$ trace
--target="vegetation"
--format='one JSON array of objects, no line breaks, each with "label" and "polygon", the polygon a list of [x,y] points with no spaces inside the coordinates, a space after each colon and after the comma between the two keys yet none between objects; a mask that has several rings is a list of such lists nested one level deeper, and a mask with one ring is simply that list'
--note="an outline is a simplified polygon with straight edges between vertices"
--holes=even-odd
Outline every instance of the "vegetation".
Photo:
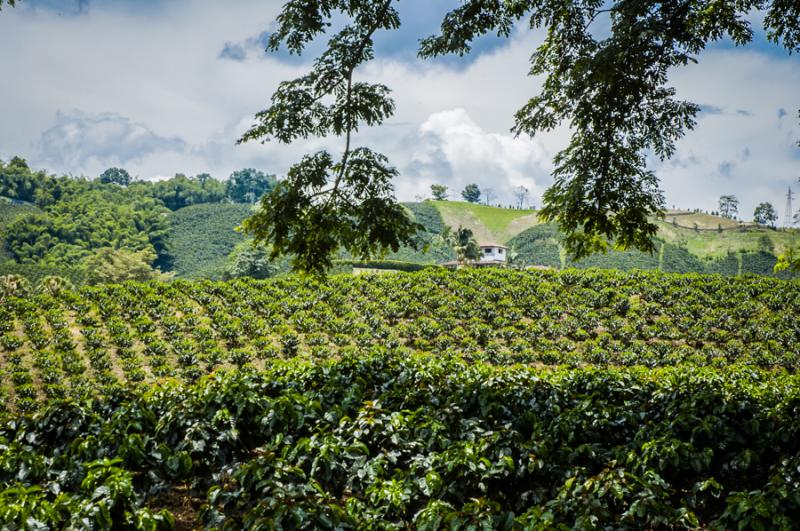
[{"label": "vegetation", "polygon": [[468,184],[464,189],[461,194],[464,199],[468,202],[473,203],[479,203],[481,198],[481,192],[477,184]]},{"label": "vegetation", "polygon": [[[618,249],[636,248],[653,253],[658,226],[653,221],[666,209],[657,176],[646,167],[648,154],[666,160],[674,154],[676,141],[695,126],[699,105],[677,99],[675,89],[669,85],[667,72],[694,61],[709,43],[728,37],[738,46],[751,42],[753,31],[747,15],[755,8],[764,11],[763,26],[768,39],[792,52],[800,50],[800,12],[787,0],[744,2],[732,7],[724,3],[668,1],[656,5],[618,0],[609,3],[548,0],[537,2],[466,2],[445,15],[439,34],[420,40],[420,58],[469,53],[474,40],[488,33],[507,38],[520,21],[544,30],[545,38],[532,55],[530,74],[543,76],[542,90],[516,113],[514,132],[533,136],[567,123],[573,132],[569,145],[555,156],[554,184],[545,192],[541,219],[556,223],[564,236],[564,246],[573,259],[608,250],[612,240]],[[263,218],[259,230],[277,254],[304,254],[314,241],[323,260],[304,258],[295,265],[320,272],[329,264],[335,247],[356,245],[337,217],[312,203],[319,196],[331,197],[321,204],[357,219],[364,213],[335,201],[346,173],[350,135],[357,123],[379,124],[395,110],[386,86],[352,82],[354,69],[373,58],[373,35],[379,30],[397,30],[401,23],[393,2],[335,1],[320,3],[291,0],[284,5],[268,47],[273,51],[285,44],[290,53],[303,53],[306,44],[326,34],[331,27],[342,28],[333,34],[308,75],[283,83],[273,96],[272,107],[256,115],[259,121],[242,140],[261,139],[271,135],[283,142],[315,135],[345,135],[347,140],[340,166],[320,154],[301,161],[281,203],[276,198],[272,206],[282,214]],[[388,181],[392,176],[381,156],[367,150],[360,181],[375,184],[388,213],[397,214]],[[359,245],[360,255],[398,245],[414,230],[398,219],[397,231],[382,222],[371,246]],[[346,20],[333,25],[331,18],[345,12]],[[335,104],[323,105],[324,96],[334,96]],[[307,223],[313,210],[320,223]],[[295,234],[293,243],[284,235]]]},{"label": "vegetation", "polygon": [[769,226],[774,228],[778,220],[778,216],[772,204],[767,202],[761,202],[755,209],[753,216],[754,221],[760,224]]},{"label": "vegetation", "polygon": [[440,213],[446,225],[455,228],[461,225],[472,230],[479,244],[490,243],[505,243],[524,230],[540,223],[537,212],[533,210],[521,210],[502,208],[457,201],[425,201],[436,208]]},{"label": "vegetation", "polygon": [[244,241],[245,237],[235,230],[251,212],[251,206],[243,204],[206,204],[190,206],[172,213],[168,218],[170,226],[167,240],[173,259],[173,270],[177,277],[221,279],[227,265],[228,257],[237,245]]},{"label": "vegetation", "polygon": [[395,106],[387,86],[354,80],[355,68],[374,57],[373,36],[380,29],[392,29],[399,26],[399,17],[390,0],[378,3],[366,0],[355,0],[330,4],[287,3],[268,44],[268,50],[276,51],[284,43],[291,53],[301,54],[307,43],[326,31],[332,9],[341,8],[343,27],[330,40],[308,74],[293,80],[282,82],[272,97],[271,106],[256,115],[257,123],[243,135],[239,142],[274,138],[285,144],[312,136],[344,136],[344,149],[338,160],[325,150],[306,156],[289,170],[288,174],[262,202],[262,208],[244,223],[244,228],[254,236],[257,243],[266,243],[272,250],[272,257],[291,256],[294,269],[322,275],[332,267],[334,258],[340,249],[363,260],[416,243],[415,234],[421,227],[413,223],[394,197],[392,180],[398,173],[386,157],[367,148],[351,146],[352,135],[361,126],[378,125],[393,114]]},{"label": "vegetation", "polygon": [[443,239],[450,245],[454,252],[457,260],[461,264],[477,262],[481,257],[480,247],[476,241],[472,232],[469,228],[460,226],[456,229],[450,232],[449,227],[443,234]]},{"label": "vegetation", "polygon": [[[233,231],[250,214],[250,204],[275,187],[275,177],[253,169],[234,172],[228,182],[222,182],[204,173],[191,178],[179,173],[173,178],[155,182],[136,181],[122,168],[109,168],[97,179],[50,176],[30,169],[24,159],[16,157],[7,163],[0,162],[0,226],[2,233],[0,256],[0,272],[21,273],[35,280],[43,276],[55,274],[76,282],[97,281],[103,276],[85,274],[91,256],[99,252],[121,256],[132,253],[156,253],[154,266],[163,271],[173,270],[180,276],[221,278],[227,257],[243,236]],[[154,268],[149,275],[159,274]]]},{"label": "vegetation", "polygon": [[276,276],[281,273],[285,273],[291,269],[288,258],[271,259],[271,251],[263,246],[254,245],[253,240],[246,240],[236,245],[227,260],[227,266],[223,274],[226,279],[245,277],[257,279],[264,279]]},{"label": "vegetation", "polygon": [[225,185],[225,190],[227,198],[232,202],[254,204],[263,196],[271,192],[275,187],[277,183],[277,178],[273,175],[267,175],[260,171],[250,168],[232,173]]},{"label": "vegetation", "polygon": [[38,294],[18,284],[2,283],[2,401],[13,415],[0,416],[0,525],[161,529],[178,527],[241,528],[489,527],[493,529],[590,527],[791,528],[797,511],[798,399],[798,284],[758,277],[729,280],[716,276],[597,272],[433,271],[408,274],[330,277],[325,284],[295,277],[264,281],[137,283],[73,290],[63,287]]},{"label": "vegetation", "polygon": [[152,265],[156,257],[154,253],[146,249],[141,251],[135,252],[128,250],[105,247],[96,249],[82,261],[81,266],[85,271],[85,277],[90,284],[96,284],[109,283],[114,284],[129,281],[135,281],[142,282],[157,279],[166,279],[167,277],[154,270]]},{"label": "vegetation", "polygon": [[439,201],[446,201],[448,196],[448,187],[444,185],[440,184],[432,184],[430,187],[432,196],[434,200]]},{"label": "vegetation", "polygon": [[739,202],[735,195],[724,195],[720,197],[719,202],[720,215],[724,218],[732,219],[735,218],[738,211],[738,206]]},{"label": "vegetation", "polygon": [[13,255],[9,252],[5,243],[5,232],[8,225],[17,218],[24,215],[29,214],[41,213],[41,210],[34,206],[24,203],[19,202],[15,203],[10,200],[0,197],[0,264],[8,260],[13,260]]},{"label": "vegetation", "polygon": [[[33,376],[17,380],[36,389],[33,396],[55,398],[66,393],[77,398],[123,381],[149,381],[170,376],[192,381],[202,374],[243,359],[260,367],[276,357],[298,354],[320,359],[375,345],[400,346],[421,352],[456,353],[469,359],[480,359],[494,363],[590,363],[658,366],[688,361],[702,365],[736,361],[767,368],[778,365],[791,369],[797,361],[800,337],[794,332],[798,284],[761,277],[743,277],[734,281],[718,276],[676,276],[654,273],[620,273],[595,271],[531,272],[462,270],[455,274],[436,268],[420,273],[390,275],[382,278],[339,276],[323,284],[291,277],[267,281],[243,279],[228,283],[176,281],[165,283],[109,285],[45,296],[7,290],[2,296],[4,329],[0,345],[9,346],[3,356],[8,375],[19,370]],[[52,358],[64,373],[54,390],[45,384],[50,365],[40,367],[42,357]],[[16,386],[13,376],[2,380],[7,396]],[[25,391],[16,407],[26,408]]]}]

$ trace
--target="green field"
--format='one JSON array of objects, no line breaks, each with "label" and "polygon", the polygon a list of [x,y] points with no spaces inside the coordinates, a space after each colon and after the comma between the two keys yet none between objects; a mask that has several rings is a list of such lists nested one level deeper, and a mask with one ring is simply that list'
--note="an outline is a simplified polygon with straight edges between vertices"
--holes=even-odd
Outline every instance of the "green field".
[{"label": "green field", "polygon": [[465,202],[453,201],[428,201],[438,209],[445,223],[452,228],[462,226],[470,228],[479,244],[490,243],[505,243],[517,234],[539,223],[535,210],[519,210],[500,208]]},{"label": "green field", "polygon": [[586,271],[428,270],[424,272],[332,277],[323,283],[291,276],[273,280],[191,281],[103,286],[45,294],[4,291],[0,308],[0,474],[0,525],[5,528],[258,529],[477,529],[671,528],[726,529],[733,527],[791,529],[800,508],[800,382],[799,283],[765,278]]},{"label": "green field", "polygon": [[204,204],[186,207],[169,214],[170,224],[168,239],[170,252],[173,257],[172,269],[178,277],[195,278],[220,278],[228,256],[239,243],[244,241],[245,237],[234,229],[251,213],[251,206],[246,204],[225,203],[221,204]]}]

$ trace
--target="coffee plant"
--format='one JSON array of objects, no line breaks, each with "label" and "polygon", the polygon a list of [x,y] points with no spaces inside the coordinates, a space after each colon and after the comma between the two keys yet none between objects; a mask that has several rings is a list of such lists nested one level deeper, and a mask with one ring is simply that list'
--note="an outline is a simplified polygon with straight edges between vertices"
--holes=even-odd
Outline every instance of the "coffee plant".
[{"label": "coffee plant", "polygon": [[766,278],[581,271],[429,270],[415,273],[332,277],[326,282],[303,278],[130,284],[9,294],[0,307],[0,529],[295,529],[794,529],[800,515],[800,324],[800,283]]}]

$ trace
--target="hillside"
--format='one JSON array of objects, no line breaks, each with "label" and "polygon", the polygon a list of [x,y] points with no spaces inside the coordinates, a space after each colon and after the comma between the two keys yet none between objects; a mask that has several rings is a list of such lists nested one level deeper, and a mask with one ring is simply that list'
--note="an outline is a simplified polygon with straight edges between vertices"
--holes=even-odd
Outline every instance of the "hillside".
[{"label": "hillside", "polygon": [[445,224],[453,228],[463,226],[471,229],[479,243],[506,243],[514,236],[525,230],[538,224],[538,219],[534,210],[518,210],[495,207],[460,201],[426,201],[437,208]]},{"label": "hillside", "polygon": [[588,271],[435,270],[411,274],[337,276],[322,284],[292,276],[276,280],[126,284],[39,295],[5,292],[0,310],[0,438],[7,469],[0,477],[0,523],[11,528],[85,526],[140,529],[251,528],[365,529],[388,521],[400,528],[482,528],[487,529],[654,528],[772,528],[782,521],[788,530],[798,510],[798,415],[800,344],[795,318],[800,312],[800,284],[775,279]]},{"label": "hillside", "polygon": [[[439,210],[443,222],[454,228],[460,225],[471,228],[479,243],[488,242],[503,243],[513,248],[521,264],[538,265],[561,269],[565,268],[640,269],[687,273],[691,272],[733,275],[749,273],[773,276],[772,270],[778,255],[790,246],[800,242],[800,232],[796,230],[784,231],[700,213],[680,211],[668,211],[664,221],[658,220],[657,252],[653,255],[634,250],[595,255],[576,262],[570,261],[560,246],[560,234],[555,226],[538,223],[535,211],[522,211],[454,201],[425,201]],[[792,278],[797,275],[781,272],[780,278]]]},{"label": "hillside", "polygon": [[228,256],[240,242],[244,241],[245,237],[234,229],[251,213],[251,205],[230,203],[204,204],[185,207],[169,214],[168,245],[173,258],[172,269],[178,277],[195,278],[219,278]]},{"label": "hillside", "polygon": [[28,214],[38,213],[42,211],[30,203],[14,202],[3,197],[0,197],[0,263],[13,258],[6,248],[3,236],[5,227],[21,216]]}]

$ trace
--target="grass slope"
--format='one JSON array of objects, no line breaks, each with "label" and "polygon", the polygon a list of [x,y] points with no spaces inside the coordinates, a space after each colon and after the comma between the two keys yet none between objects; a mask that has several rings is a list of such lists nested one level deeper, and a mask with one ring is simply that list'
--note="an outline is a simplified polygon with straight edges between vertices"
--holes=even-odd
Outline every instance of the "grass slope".
[{"label": "grass slope", "polygon": [[[658,236],[665,241],[686,247],[689,252],[701,258],[722,258],[730,252],[753,252],[764,251],[778,254],[788,247],[800,243],[800,233],[796,230],[776,230],[755,225],[749,225],[721,231],[716,230],[700,231],[682,226],[682,219],[677,227],[670,221],[658,222],[659,230]],[[721,220],[724,218],[708,217]]]},{"label": "grass slope", "polygon": [[174,260],[172,269],[178,277],[191,278],[219,278],[227,257],[239,242],[244,241],[245,237],[234,229],[250,214],[251,205],[239,204],[201,204],[180,209],[170,214],[170,226],[169,241]]},{"label": "grass slope", "polygon": [[472,203],[456,201],[427,201],[438,209],[445,223],[452,228],[457,228],[459,225],[470,228],[473,232],[479,244],[490,243],[506,243],[514,236],[527,229],[539,223],[535,210],[515,210],[488,206]]}]

